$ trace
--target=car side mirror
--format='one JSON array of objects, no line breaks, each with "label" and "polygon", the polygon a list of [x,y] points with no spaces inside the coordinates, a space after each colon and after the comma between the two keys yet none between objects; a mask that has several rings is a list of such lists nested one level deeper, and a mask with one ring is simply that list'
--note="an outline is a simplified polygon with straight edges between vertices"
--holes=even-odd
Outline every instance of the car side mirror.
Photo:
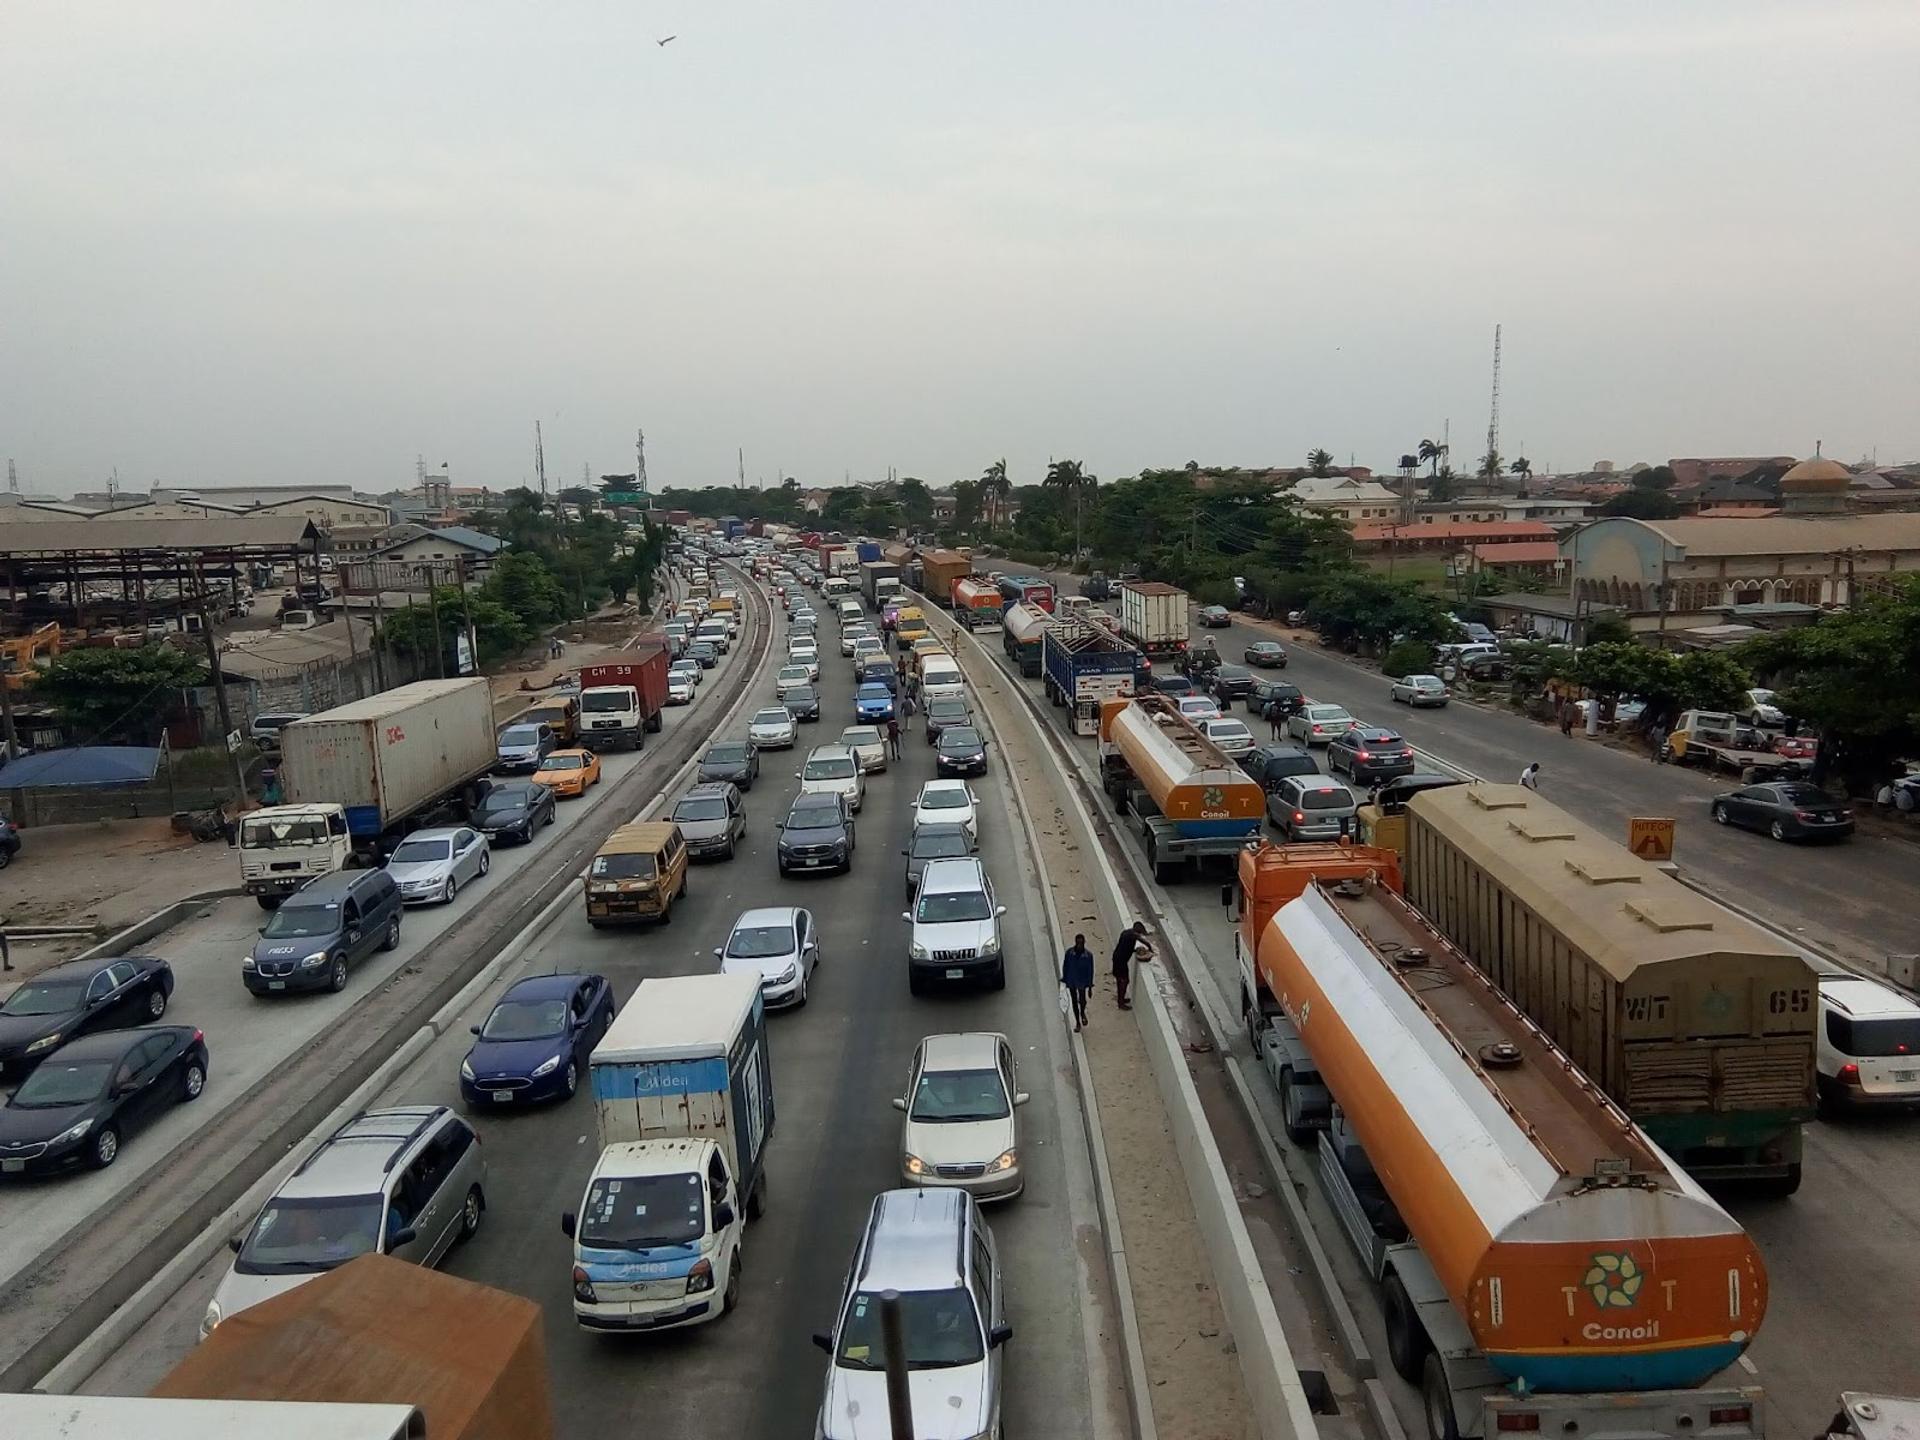
[{"label": "car side mirror", "polygon": [[997,905],[995,912],[996,916],[1004,916],[1007,912],[1007,907],[1004,905]]},{"label": "car side mirror", "polygon": [[264,923],[257,928],[257,933],[265,937],[267,927]]},{"label": "car side mirror", "polygon": [[902,848],[899,853],[903,856],[909,856],[909,849]]},{"label": "car side mirror", "polygon": [[1031,1098],[1030,1092],[1016,1092],[1013,1099],[1013,1103],[1016,1107],[1026,1105]]},{"label": "car side mirror", "polygon": [[1231,907],[1233,901],[1234,889],[1233,885],[1222,885],[1220,889],[1220,902],[1223,907]]},{"label": "car side mirror", "polygon": [[1013,1336],[1013,1327],[1006,1323],[1002,1323],[992,1328],[989,1335],[989,1347],[997,1347],[1010,1341]]},{"label": "car side mirror", "polygon": [[227,1246],[233,1253],[238,1254],[244,1246],[244,1235],[231,1235],[227,1241]]},{"label": "car side mirror", "polygon": [[833,1343],[831,1335],[823,1332],[816,1332],[811,1336],[813,1344],[831,1356],[833,1349]]},{"label": "car side mirror", "polygon": [[794,772],[793,778],[797,780],[802,778],[801,772]]},{"label": "car side mirror", "polygon": [[569,1238],[575,1237],[577,1226],[575,1212],[563,1212],[560,1221],[560,1227],[563,1234]]},{"label": "car side mirror", "polygon": [[724,1201],[715,1205],[713,1209],[713,1224],[716,1229],[724,1229],[732,1225],[735,1221],[736,1216],[732,1206]]},{"label": "car side mirror", "polygon": [[907,1103],[904,1097],[894,1097],[891,1103],[895,1109],[905,1112],[907,1108]]},{"label": "car side mirror", "polygon": [[900,916],[901,920],[904,922],[911,922],[911,912],[903,911]]},{"label": "car side mirror", "polygon": [[481,1034],[481,1026],[477,1024],[469,1025],[469,1033],[477,1037]]},{"label": "car side mirror", "polygon": [[719,957],[722,955],[722,947],[714,947],[712,951],[714,956]]},{"label": "car side mirror", "polygon": [[413,1242],[417,1237],[417,1232],[414,1226],[404,1226],[387,1239],[387,1247],[388,1254]]}]

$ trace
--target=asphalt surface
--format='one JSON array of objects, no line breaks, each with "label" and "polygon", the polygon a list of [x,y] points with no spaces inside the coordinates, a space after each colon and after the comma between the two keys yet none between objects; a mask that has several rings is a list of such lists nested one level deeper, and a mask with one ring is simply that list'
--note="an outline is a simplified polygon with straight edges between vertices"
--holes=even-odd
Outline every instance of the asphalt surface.
[{"label": "asphalt surface", "polygon": [[[569,1245],[557,1226],[561,1211],[576,1209],[597,1148],[588,1100],[522,1114],[477,1116],[489,1169],[489,1211],[480,1235],[449,1258],[449,1271],[538,1299],[544,1309],[559,1435],[585,1438],[625,1432],[643,1415],[650,1431],[684,1438],[803,1435],[820,1400],[825,1361],[809,1336],[828,1325],[871,1196],[896,1183],[899,1116],[889,1102],[902,1090],[914,1045],[928,1032],[999,1029],[1009,1035],[1031,1103],[1020,1111],[1026,1193],[990,1211],[1005,1269],[1015,1334],[1008,1351],[1006,1413],[1009,1434],[1084,1434],[1090,1408],[1088,1334],[1112,1329],[1083,1311],[1098,1229],[1076,1106],[1061,1078],[1065,1060],[1032,866],[1021,858],[1010,800],[995,769],[973,782],[982,802],[981,853],[997,888],[1010,979],[1005,992],[910,998],[904,972],[903,847],[915,790],[933,774],[932,753],[917,730],[886,774],[870,776],[851,875],[779,879],[772,826],[799,786],[792,776],[811,745],[830,742],[851,719],[851,671],[831,622],[822,623],[822,722],[802,725],[795,750],[763,754],[761,777],[746,797],[750,828],[735,860],[698,864],[668,927],[593,931],[577,909],[561,914],[500,986],[525,973],[588,969],[609,975],[624,1004],[644,977],[709,972],[733,919],[749,906],[790,903],[811,909],[820,927],[823,954],[805,1007],[769,1017],[777,1124],[770,1144],[767,1213],[747,1233],[740,1311],[689,1331],[615,1338],[580,1331],[571,1317]],[[86,1387],[92,1393],[138,1393],[185,1351],[227,1258],[224,1254],[192,1280]],[[457,1102],[457,1066],[470,1039],[458,1025],[397,1083],[386,1103]],[[743,733],[752,708],[772,702],[770,669],[723,734]]]}]

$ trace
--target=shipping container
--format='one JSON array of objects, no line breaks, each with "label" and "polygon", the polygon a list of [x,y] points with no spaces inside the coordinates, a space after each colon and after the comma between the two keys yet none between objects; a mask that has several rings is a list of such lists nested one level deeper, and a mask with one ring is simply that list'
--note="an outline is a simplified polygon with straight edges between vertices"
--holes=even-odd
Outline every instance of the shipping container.
[{"label": "shipping container", "polygon": [[935,550],[922,553],[919,558],[922,574],[922,583],[917,588],[937,604],[945,608],[953,608],[953,584],[971,573],[971,559],[952,550]]},{"label": "shipping container", "polygon": [[[581,740],[591,748],[640,748],[644,743],[643,733],[662,730],[671,647],[664,636],[643,635],[619,660],[583,666],[578,673],[581,687]],[[627,698],[612,691],[631,690],[638,704],[628,705]]]},{"label": "shipping container", "polygon": [[1814,1111],[1817,978],[1802,956],[1523,787],[1477,783],[1423,792],[1409,803],[1405,874],[1408,897],[1662,1146],[1698,1177],[1762,1181],[1789,1194],[1801,1178],[1801,1127]]},{"label": "shipping container", "polygon": [[883,560],[882,547],[878,542],[866,541],[858,541],[855,546],[855,550],[858,562],[863,565],[869,563],[877,562]]},{"label": "shipping container", "polygon": [[344,808],[350,834],[367,840],[454,796],[490,770],[498,756],[489,681],[478,677],[417,682],[289,723],[280,732],[282,784],[288,804],[339,804]]},{"label": "shipping container", "polygon": [[1119,629],[1123,636],[1142,650],[1149,660],[1173,659],[1187,650],[1189,630],[1189,605],[1187,593],[1176,587],[1158,582],[1126,581],[1118,586],[1120,602]]},{"label": "shipping container", "polygon": [[998,584],[1004,608],[1025,602],[1051,614],[1055,606],[1055,592],[1052,583],[1031,575],[1008,575],[1000,577]]},{"label": "shipping container", "polygon": [[870,607],[878,608],[890,593],[897,594],[902,588],[899,565],[890,562],[880,561],[868,561],[860,566],[860,589]]}]

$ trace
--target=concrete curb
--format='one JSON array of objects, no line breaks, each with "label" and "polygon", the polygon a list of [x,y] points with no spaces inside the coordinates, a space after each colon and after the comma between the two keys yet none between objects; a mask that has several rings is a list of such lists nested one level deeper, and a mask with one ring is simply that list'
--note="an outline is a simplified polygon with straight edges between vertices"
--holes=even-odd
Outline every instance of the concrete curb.
[{"label": "concrete curb", "polygon": [[187,919],[200,908],[221,899],[239,896],[245,893],[240,887],[231,887],[202,892],[166,906],[79,953],[74,959],[87,960],[126,953],[130,947],[142,944]]}]

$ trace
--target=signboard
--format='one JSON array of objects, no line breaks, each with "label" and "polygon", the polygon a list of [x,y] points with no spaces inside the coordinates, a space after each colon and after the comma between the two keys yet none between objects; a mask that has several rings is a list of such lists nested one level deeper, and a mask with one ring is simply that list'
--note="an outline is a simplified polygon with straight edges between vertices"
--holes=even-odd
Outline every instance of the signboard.
[{"label": "signboard", "polygon": [[231,752],[238,751],[242,742],[242,736],[240,730],[236,729],[229,732],[226,737],[226,748]]},{"label": "signboard", "polygon": [[650,497],[643,491],[602,491],[598,497],[602,502],[613,505],[645,505],[650,503]]},{"label": "signboard", "polygon": [[1636,857],[1653,862],[1672,861],[1676,821],[1672,818],[1632,817],[1629,822],[1628,848]]}]

